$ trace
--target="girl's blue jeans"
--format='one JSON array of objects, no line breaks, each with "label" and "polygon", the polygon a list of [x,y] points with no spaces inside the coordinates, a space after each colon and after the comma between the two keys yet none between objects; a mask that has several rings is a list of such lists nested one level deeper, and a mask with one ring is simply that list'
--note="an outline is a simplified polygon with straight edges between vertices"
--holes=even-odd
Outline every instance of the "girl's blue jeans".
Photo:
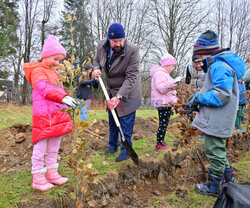
[{"label": "girl's blue jeans", "polygon": [[88,120],[88,111],[91,103],[91,99],[88,99],[84,100],[84,104],[81,103],[81,99],[78,99],[78,100],[80,104],[79,106],[81,111],[81,116],[80,121],[84,120]]}]

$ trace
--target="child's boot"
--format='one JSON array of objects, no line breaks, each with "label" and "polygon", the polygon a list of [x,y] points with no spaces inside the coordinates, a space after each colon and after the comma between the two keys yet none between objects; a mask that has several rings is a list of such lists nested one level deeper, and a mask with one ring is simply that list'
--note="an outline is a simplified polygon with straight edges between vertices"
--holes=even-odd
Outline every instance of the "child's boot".
[{"label": "child's boot", "polygon": [[223,177],[212,174],[210,170],[208,170],[208,180],[203,184],[196,184],[195,186],[195,190],[201,194],[206,195],[216,196],[217,197],[219,195],[221,184]]},{"label": "child's boot", "polygon": [[33,183],[32,188],[37,189],[41,191],[46,191],[52,188],[53,188],[53,184],[49,183],[46,179],[45,176],[46,168],[42,168],[44,169],[37,171],[33,171],[32,173],[33,179]]},{"label": "child's boot", "polygon": [[234,170],[232,166],[229,167],[231,168],[226,168],[224,172],[224,176],[223,183],[232,182],[234,183]]},{"label": "child's boot", "polygon": [[47,166],[47,171],[46,175],[47,181],[54,184],[61,185],[67,183],[69,179],[65,177],[61,177],[58,173],[58,163],[55,164],[55,165],[48,167]]}]

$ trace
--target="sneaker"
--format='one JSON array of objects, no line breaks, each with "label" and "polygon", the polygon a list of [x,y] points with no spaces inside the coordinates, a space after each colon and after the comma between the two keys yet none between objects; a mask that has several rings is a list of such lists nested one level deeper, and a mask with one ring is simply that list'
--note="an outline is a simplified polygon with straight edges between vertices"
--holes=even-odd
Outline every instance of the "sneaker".
[{"label": "sneaker", "polygon": [[236,130],[241,132],[244,133],[245,133],[245,131],[241,126],[237,126],[239,127],[236,127]]},{"label": "sneaker", "polygon": [[156,148],[155,146],[155,151],[158,152],[162,150],[168,151],[172,149],[170,148],[166,145],[164,141],[163,140],[162,144],[157,143]]},{"label": "sneaker", "polygon": [[126,153],[122,153],[116,158],[116,162],[120,162],[128,159],[131,157]]},{"label": "sneaker", "polygon": [[109,154],[113,154],[118,151],[116,150],[118,149],[115,149],[111,147],[109,147],[108,150],[105,151],[106,154],[111,153]]}]

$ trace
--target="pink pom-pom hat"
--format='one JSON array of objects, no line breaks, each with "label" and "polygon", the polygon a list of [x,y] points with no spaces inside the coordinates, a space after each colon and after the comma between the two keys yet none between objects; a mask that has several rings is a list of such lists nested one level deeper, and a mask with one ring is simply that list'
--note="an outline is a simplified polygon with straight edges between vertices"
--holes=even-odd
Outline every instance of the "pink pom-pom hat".
[{"label": "pink pom-pom hat", "polygon": [[51,35],[50,35],[45,43],[43,47],[42,54],[42,58],[46,58],[54,55],[62,54],[64,57],[65,59],[66,55],[66,52],[62,45],[60,44],[55,36]]},{"label": "pink pom-pom hat", "polygon": [[176,65],[176,61],[174,57],[172,55],[168,54],[168,55],[162,58],[160,62],[162,67],[172,65]]}]

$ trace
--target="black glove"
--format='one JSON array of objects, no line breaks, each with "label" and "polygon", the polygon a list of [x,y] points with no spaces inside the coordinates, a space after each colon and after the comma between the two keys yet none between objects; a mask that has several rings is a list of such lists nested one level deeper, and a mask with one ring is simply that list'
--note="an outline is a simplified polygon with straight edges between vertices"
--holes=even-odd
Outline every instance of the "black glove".
[{"label": "black glove", "polygon": [[199,102],[199,98],[200,97],[196,96],[192,104],[193,108],[193,111],[199,112],[200,103]]},{"label": "black glove", "polygon": [[191,114],[193,112],[192,105],[189,101],[184,107],[184,114]]},{"label": "black glove", "polygon": [[189,103],[185,106],[184,107],[184,114],[190,114],[194,111],[199,112],[199,105],[200,105],[198,96],[196,96],[193,102],[194,103],[187,102]]}]

